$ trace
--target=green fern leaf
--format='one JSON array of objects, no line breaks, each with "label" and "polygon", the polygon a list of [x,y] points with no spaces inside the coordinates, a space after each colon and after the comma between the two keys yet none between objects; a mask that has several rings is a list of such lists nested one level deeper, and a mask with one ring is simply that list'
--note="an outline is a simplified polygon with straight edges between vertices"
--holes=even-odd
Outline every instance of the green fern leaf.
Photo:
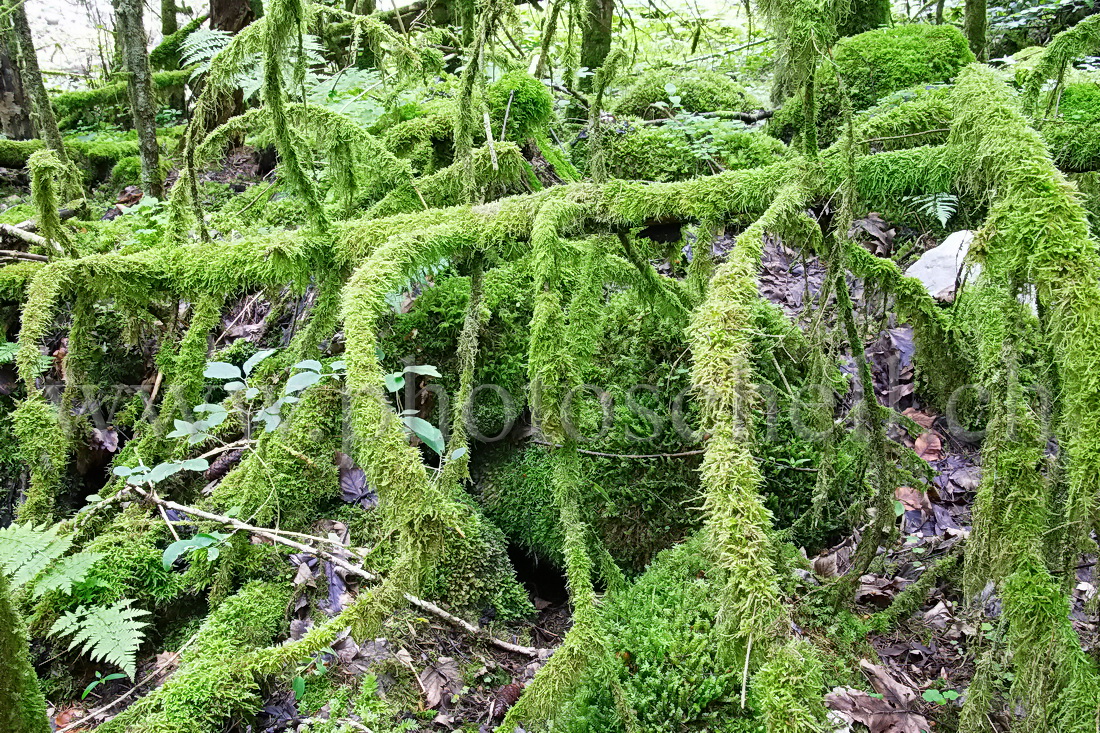
[{"label": "green fern leaf", "polygon": [[142,630],[148,623],[136,619],[150,613],[141,609],[131,608],[132,599],[123,599],[109,606],[87,608],[81,605],[74,611],[68,612],[56,621],[49,633],[54,636],[73,636],[68,649],[78,647],[94,661],[102,661],[119,666],[133,680],[136,670],[136,653],[145,636]]},{"label": "green fern leaf", "polygon": [[35,584],[33,594],[36,599],[53,590],[59,590],[66,594],[70,593],[73,585],[82,581],[86,578],[93,565],[105,556],[103,553],[83,552],[62,559],[49,569]]},{"label": "green fern leaf", "polygon": [[30,581],[68,551],[72,543],[71,536],[58,537],[56,527],[37,529],[29,522],[23,525],[15,524],[0,530],[0,569],[10,577],[12,587],[17,588]]}]

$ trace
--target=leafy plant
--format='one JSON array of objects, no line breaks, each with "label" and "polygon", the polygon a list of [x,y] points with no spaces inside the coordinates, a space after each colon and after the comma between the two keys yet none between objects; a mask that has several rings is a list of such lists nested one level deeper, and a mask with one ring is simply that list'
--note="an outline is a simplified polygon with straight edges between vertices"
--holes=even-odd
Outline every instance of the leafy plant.
[{"label": "leafy plant", "polygon": [[956,214],[958,207],[958,197],[952,194],[940,193],[927,194],[929,195],[913,196],[905,198],[917,212],[936,219],[942,227],[946,228],[948,221]]},{"label": "leafy plant", "polygon": [[102,661],[119,666],[132,680],[136,671],[136,653],[144,637],[143,629],[148,623],[137,619],[150,613],[130,606],[133,600],[123,599],[109,606],[92,607],[80,606],[66,613],[54,623],[49,633],[54,636],[72,636],[69,646],[70,650],[78,647],[94,661]]},{"label": "leafy plant", "polygon": [[958,699],[960,695],[956,690],[948,690],[942,691],[932,688],[923,691],[922,698],[926,701],[941,705],[945,705]]},{"label": "leafy plant", "polygon": [[[430,423],[417,415],[418,411],[410,409],[399,409],[401,420],[407,431],[414,434],[438,455],[443,455],[445,448],[442,432]],[[405,387],[405,379],[404,374],[409,373],[440,378],[442,376],[436,367],[429,365],[416,365],[407,367],[402,371],[384,375],[384,380],[387,390],[394,394],[399,408],[401,404],[399,391]]]},{"label": "leafy plant", "polygon": [[203,553],[208,562],[212,562],[217,559],[220,553],[219,547],[232,535],[227,533],[211,532],[197,534],[193,537],[176,541],[170,544],[164,551],[162,557],[162,563],[165,570],[169,570],[177,559],[182,555],[186,554]]},{"label": "leafy plant", "polygon": [[95,680],[88,684],[81,695],[81,700],[86,699],[91,692],[100,685],[118,679],[125,679],[128,675],[121,673],[112,673],[104,676],[97,670],[95,673]]}]

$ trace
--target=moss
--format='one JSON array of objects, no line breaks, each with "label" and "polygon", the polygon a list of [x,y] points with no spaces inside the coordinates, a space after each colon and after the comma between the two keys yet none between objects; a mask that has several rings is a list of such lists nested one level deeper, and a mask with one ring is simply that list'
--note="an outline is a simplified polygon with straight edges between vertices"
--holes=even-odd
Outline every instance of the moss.
[{"label": "moss", "polygon": [[208,15],[199,15],[170,35],[162,39],[160,43],[149,52],[149,61],[153,69],[177,69],[180,62],[180,52],[183,44],[194,31],[200,28],[207,19]]},{"label": "moss", "polygon": [[19,441],[19,454],[29,468],[31,481],[24,501],[18,508],[18,516],[21,522],[50,522],[54,517],[56,499],[63,473],[67,467],[69,444],[59,423],[56,409],[40,395],[34,395],[23,401],[12,414],[13,430]]},{"label": "moss", "polygon": [[140,185],[140,179],[141,161],[138,155],[124,157],[118,160],[112,168],[111,173],[111,183],[116,187],[121,188],[132,185]]},{"label": "moss", "polygon": [[427,175],[450,165],[452,158],[453,121],[449,107],[445,110],[428,111],[420,116],[399,122],[387,128],[383,134],[383,140],[387,147],[397,156],[409,160],[418,175]]},{"label": "moss", "polygon": [[[788,150],[783,144],[770,136],[736,130],[734,125],[717,121],[708,125],[646,125],[624,120],[617,127],[604,131],[603,136],[608,173],[614,177],[633,180],[664,181],[684,180],[725,170],[737,170],[768,165],[784,158]],[[587,153],[587,146],[580,147],[582,156]]]},{"label": "moss", "polygon": [[1057,109],[1060,118],[1043,123],[1040,129],[1055,164],[1064,171],[1080,172],[1100,169],[1100,86],[1093,83],[1076,83],[1065,86],[1058,101]]},{"label": "moss", "polygon": [[[670,96],[679,96],[679,108],[686,112],[733,111],[747,111],[759,107],[759,102],[741,86],[722,73],[704,69],[692,69],[686,71],[652,70],[645,73],[624,93],[615,106],[614,111],[616,115],[626,115],[650,119],[668,116],[668,107],[654,106],[658,101],[668,105]],[[671,95],[666,86],[670,84],[676,88]]]},{"label": "moss", "polygon": [[90,601],[100,604],[109,604],[124,598],[134,599],[141,605],[165,606],[179,595],[183,588],[182,576],[164,569],[162,561],[163,548],[172,539],[158,515],[151,515],[145,507],[134,505],[126,508],[106,529],[99,532],[85,547],[86,551],[102,553],[103,557],[96,565],[96,574],[101,580],[90,592]]},{"label": "moss", "polygon": [[547,87],[540,81],[522,72],[508,72],[488,87],[485,100],[489,110],[495,137],[499,136],[507,112],[507,124],[505,139],[521,143],[543,132],[549,123],[553,109],[553,100]]},{"label": "moss", "polygon": [[953,111],[950,101],[951,91],[949,86],[923,84],[898,91],[883,98],[871,108],[854,116],[855,140],[860,141],[873,141],[867,143],[867,150],[899,150],[925,145],[941,144],[945,142]]},{"label": "moss", "polygon": [[5,703],[0,709],[0,728],[7,733],[49,733],[51,725],[47,716],[46,703],[36,674],[31,662],[27,629],[12,601],[8,579],[0,572],[0,689],[4,689]]},{"label": "moss", "polygon": [[0,267],[0,301],[15,302],[21,302],[25,299],[27,290],[32,280],[42,267],[42,263],[30,262],[18,262]]},{"label": "moss", "polygon": [[[100,120],[125,119],[129,112],[127,108],[127,86],[125,81],[117,81],[92,89],[63,92],[52,96],[51,101],[58,119],[59,128],[66,129]],[[171,90],[181,88],[188,83],[191,73],[190,69],[169,71],[161,71],[153,74],[153,83],[155,90],[163,95]],[[116,111],[112,117],[111,110]]]},{"label": "moss", "polygon": [[131,705],[116,717],[99,727],[100,733],[217,733],[232,719],[254,715],[263,705],[259,681],[247,662],[249,653],[268,644],[283,630],[286,605],[289,600],[289,592],[285,584],[254,583],[247,586],[212,612],[203,624],[193,645],[183,653],[179,667],[162,687]]}]

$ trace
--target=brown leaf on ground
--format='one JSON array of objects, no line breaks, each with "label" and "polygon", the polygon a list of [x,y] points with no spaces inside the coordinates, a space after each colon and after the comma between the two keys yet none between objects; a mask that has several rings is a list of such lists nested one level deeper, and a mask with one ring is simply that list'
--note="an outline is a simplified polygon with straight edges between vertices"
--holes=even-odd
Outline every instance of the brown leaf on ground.
[{"label": "brown leaf on ground", "polygon": [[876,698],[865,692],[852,688],[838,688],[825,696],[826,706],[847,722],[857,722],[867,726],[871,733],[922,733],[931,730],[931,725],[922,715],[904,709],[900,709],[883,699]]},{"label": "brown leaf on ground", "polygon": [[920,510],[927,504],[927,495],[918,489],[908,486],[899,486],[895,491],[895,498],[900,501],[906,510]]},{"label": "brown leaf on ground", "polygon": [[427,708],[436,709],[452,695],[460,691],[462,686],[462,675],[457,663],[452,657],[439,657],[436,662],[425,668],[419,675],[420,682],[425,694]]},{"label": "brown leaf on ground", "polygon": [[884,667],[872,663],[865,659],[860,659],[860,667],[876,692],[883,695],[884,700],[899,708],[905,708],[917,700],[917,693],[913,688],[895,679]]},{"label": "brown leaf on ground", "polygon": [[919,457],[926,461],[930,462],[938,460],[942,457],[942,440],[939,435],[933,432],[926,432],[919,436],[916,440],[914,448]]},{"label": "brown leaf on ground", "polygon": [[912,420],[926,430],[930,430],[933,426],[936,416],[925,413],[910,406],[902,412],[904,416]]}]

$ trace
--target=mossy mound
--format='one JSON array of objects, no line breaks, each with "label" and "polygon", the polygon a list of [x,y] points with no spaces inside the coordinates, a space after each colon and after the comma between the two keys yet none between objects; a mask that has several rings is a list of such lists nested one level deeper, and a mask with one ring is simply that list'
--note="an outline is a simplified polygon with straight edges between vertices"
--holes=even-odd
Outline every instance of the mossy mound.
[{"label": "mossy mound", "polygon": [[[903,90],[948,82],[967,64],[975,61],[964,36],[956,28],[946,25],[911,24],[887,29],[876,30],[841,39],[834,47],[835,66],[824,64],[818,66],[815,85],[816,113],[819,146],[826,147],[837,139],[842,106],[837,74],[842,78],[855,111],[868,109],[887,96]],[[795,138],[803,118],[803,104],[797,96],[790,97],[768,123],[768,133],[787,141]],[[944,100],[924,100],[934,109],[926,109],[924,113],[943,114],[939,106]],[[914,111],[907,111],[904,116],[916,115]],[[890,100],[882,100],[889,110]],[[914,94],[914,100],[923,95]]]},{"label": "mossy mound", "polygon": [[[707,121],[711,124],[673,125],[654,125],[638,124],[629,120],[604,133],[603,140],[609,174],[618,178],[663,182],[684,180],[721,171],[754,168],[776,162],[786,156],[787,148],[775,138],[761,134],[735,129],[732,124],[721,120]],[[573,149],[583,156],[588,146],[582,144]]]},{"label": "mossy mound", "polygon": [[[68,91],[50,97],[57,117],[59,127],[63,130],[98,122],[109,122],[127,125],[132,125],[132,116],[128,108],[127,85],[125,81],[117,81],[92,89]],[[183,88],[190,81],[191,69],[160,71],[153,74],[154,89],[163,102],[172,92]]]},{"label": "mossy mound", "polygon": [[[700,112],[721,110],[736,111],[747,111],[759,107],[759,102],[746,89],[720,72],[702,69],[684,71],[667,69],[648,71],[624,93],[614,108],[615,115],[634,116],[649,119],[668,116],[669,106],[676,106],[687,112]],[[673,105],[670,97],[679,97],[677,105]]]},{"label": "mossy mound", "polygon": [[952,115],[950,98],[951,88],[946,85],[919,85],[890,94],[870,109],[855,115],[855,137],[857,141],[866,141],[870,149],[876,151],[898,150],[946,142],[947,132]]},{"label": "mossy mound", "polygon": [[[843,79],[855,109],[866,109],[883,96],[916,84],[945,82],[954,77],[965,65],[975,60],[963,34],[951,25],[909,24],[887,29],[870,31],[838,41],[833,50],[837,71]],[[839,109],[839,95],[834,74],[823,65],[820,69],[818,79],[828,110]]]},{"label": "mossy mound", "polygon": [[522,72],[509,72],[487,88],[486,98],[495,134],[499,134],[507,116],[507,125],[504,138],[521,143],[532,137],[541,136],[549,121],[553,110],[553,100],[547,87],[540,81]]},{"label": "mossy mound", "polygon": [[1041,132],[1055,162],[1063,171],[1082,172],[1100,169],[1100,85],[1093,83],[1074,83],[1066,86],[1058,102],[1059,119],[1042,124]]}]

